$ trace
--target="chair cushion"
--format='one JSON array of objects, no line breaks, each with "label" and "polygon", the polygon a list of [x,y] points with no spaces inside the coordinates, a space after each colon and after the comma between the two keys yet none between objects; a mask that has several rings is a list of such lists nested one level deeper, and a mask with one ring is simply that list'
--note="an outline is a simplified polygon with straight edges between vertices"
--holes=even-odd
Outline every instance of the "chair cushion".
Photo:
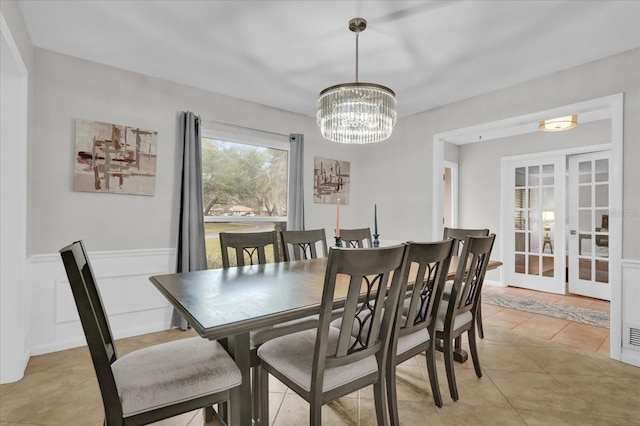
[{"label": "chair cushion", "polygon": [[430,340],[430,335],[426,327],[425,327],[417,331],[404,336],[400,336],[398,339],[396,352],[398,355],[403,353],[409,350]]},{"label": "chair cushion", "polygon": [[300,331],[317,328],[319,321],[319,315],[314,315],[314,316],[302,318],[285,322],[271,327],[267,327],[254,331],[250,333],[250,343],[251,347],[256,347],[271,339]]},{"label": "chair cushion", "polygon": [[[447,311],[448,305],[448,300],[443,300],[440,304],[437,315],[435,329],[438,331],[444,331],[444,323]],[[473,316],[470,311],[466,311],[466,312],[456,315],[454,322],[454,330],[459,328],[473,320]]]},{"label": "chair cushion", "polygon": [[217,341],[210,341],[200,337],[194,337],[151,346],[128,354],[116,360],[111,366],[121,401],[124,418],[129,416],[233,388],[241,384],[241,373],[233,360]]},{"label": "chair cushion", "polygon": [[[316,339],[316,330],[307,330],[270,340],[259,347],[257,353],[260,358],[287,377],[293,382],[307,391],[310,391],[311,375]],[[341,366],[326,368],[323,383],[323,393],[351,382],[356,379],[378,371],[378,366],[375,356],[371,355],[353,363]],[[330,326],[327,345],[327,354],[335,352],[339,333],[339,329]]]}]

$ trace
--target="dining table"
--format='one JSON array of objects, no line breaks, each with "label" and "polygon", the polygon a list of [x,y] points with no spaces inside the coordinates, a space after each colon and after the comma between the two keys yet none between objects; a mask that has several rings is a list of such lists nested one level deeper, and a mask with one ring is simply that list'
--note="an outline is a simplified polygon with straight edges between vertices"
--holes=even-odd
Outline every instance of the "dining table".
[{"label": "dining table", "polygon": [[[250,354],[249,332],[288,321],[313,315],[320,312],[327,258],[321,258],[264,264],[150,276],[150,280],[187,322],[202,338],[225,341],[227,350],[234,359],[242,374],[242,384],[232,391],[231,398],[238,403],[230,404],[230,424],[247,426],[252,424],[251,407]],[[335,304],[338,308],[346,296],[348,281],[337,283]],[[451,262],[447,279],[454,279],[458,261],[454,255]],[[487,269],[494,269],[500,266],[501,262],[491,260]]]}]

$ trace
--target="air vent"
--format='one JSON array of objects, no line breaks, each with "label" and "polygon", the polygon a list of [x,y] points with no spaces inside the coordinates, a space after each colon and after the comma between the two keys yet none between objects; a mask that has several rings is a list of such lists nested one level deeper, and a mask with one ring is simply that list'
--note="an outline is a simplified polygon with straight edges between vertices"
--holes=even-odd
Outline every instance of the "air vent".
[{"label": "air vent", "polygon": [[634,328],[630,328],[630,334],[629,343],[630,345],[640,347],[640,329]]},{"label": "air vent", "polygon": [[625,324],[624,329],[624,347],[635,350],[640,351],[640,326],[633,324]]}]

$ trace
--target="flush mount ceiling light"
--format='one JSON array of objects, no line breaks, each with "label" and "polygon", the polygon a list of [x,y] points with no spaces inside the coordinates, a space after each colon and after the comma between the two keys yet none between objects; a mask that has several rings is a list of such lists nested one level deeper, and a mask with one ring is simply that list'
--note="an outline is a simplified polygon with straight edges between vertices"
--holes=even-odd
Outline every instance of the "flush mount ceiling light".
[{"label": "flush mount ceiling light", "polygon": [[355,82],[336,85],[327,88],[321,91],[317,104],[317,121],[323,137],[334,142],[353,144],[363,144],[379,142],[387,139],[391,134],[396,121],[396,104],[395,93],[387,87],[381,85],[369,83],[359,83],[358,78],[358,34],[366,29],[367,21],[362,18],[355,18],[349,21],[349,29],[356,34],[356,55]]},{"label": "flush mount ceiling light", "polygon": [[574,114],[575,115],[566,116],[548,120],[544,120],[539,122],[539,129],[543,131],[561,131],[571,129],[577,126],[578,116]]}]

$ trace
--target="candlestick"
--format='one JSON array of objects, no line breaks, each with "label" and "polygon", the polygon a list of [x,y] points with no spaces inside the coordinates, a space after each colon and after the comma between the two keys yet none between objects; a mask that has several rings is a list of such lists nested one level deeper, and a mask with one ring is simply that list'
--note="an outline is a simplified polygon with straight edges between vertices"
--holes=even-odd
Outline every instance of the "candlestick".
[{"label": "candlestick", "polygon": [[376,234],[373,234],[374,239],[373,240],[373,246],[374,248],[378,248],[379,246],[379,238],[378,240],[379,234],[375,233]]},{"label": "candlestick", "polygon": [[336,225],[335,236],[338,238],[340,238],[340,200],[338,197],[337,201],[336,206],[337,204],[336,215]]},{"label": "candlestick", "polygon": [[377,234],[378,234],[377,217],[377,204],[374,204],[374,233]]}]

